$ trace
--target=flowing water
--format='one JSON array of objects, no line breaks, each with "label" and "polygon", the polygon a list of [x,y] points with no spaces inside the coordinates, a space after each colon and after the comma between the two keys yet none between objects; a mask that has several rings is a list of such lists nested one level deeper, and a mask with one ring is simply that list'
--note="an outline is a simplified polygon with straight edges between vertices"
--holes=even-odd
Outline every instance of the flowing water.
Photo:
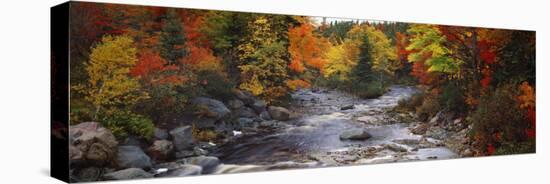
[{"label": "flowing water", "polygon": [[[358,99],[344,93],[332,90],[302,90],[295,92],[292,96],[292,106],[290,110],[296,115],[291,121],[281,122],[282,127],[273,132],[268,133],[242,136],[232,143],[227,144],[217,149],[216,154],[226,166],[221,168],[219,173],[252,170],[266,170],[265,166],[281,166],[276,168],[294,167],[290,164],[307,163],[296,167],[309,167],[337,165],[380,163],[414,160],[439,159],[456,158],[456,154],[439,144],[439,140],[422,138],[422,136],[411,134],[408,128],[409,124],[390,117],[388,110],[396,106],[400,99],[407,98],[417,91],[414,87],[392,86],[389,91],[382,96],[375,99]],[[369,139],[357,141],[340,140],[339,136],[343,131],[357,128],[364,128],[373,136]],[[393,145],[404,150],[387,149],[389,145]],[[353,109],[342,110],[342,107],[354,105]],[[254,166],[264,166],[264,169],[259,169]]]}]

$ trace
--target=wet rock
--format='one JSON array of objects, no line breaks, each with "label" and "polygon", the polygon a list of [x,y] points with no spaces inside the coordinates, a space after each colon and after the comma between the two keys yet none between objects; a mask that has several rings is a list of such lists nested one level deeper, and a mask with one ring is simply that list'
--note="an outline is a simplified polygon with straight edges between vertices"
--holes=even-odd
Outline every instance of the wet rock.
[{"label": "wet rock", "polygon": [[202,173],[207,174],[213,172],[215,169],[220,163],[219,159],[217,157],[209,156],[196,156],[198,157],[194,157],[186,158],[182,160],[183,164],[189,164],[201,166],[203,170],[202,169]]},{"label": "wet rock", "polygon": [[156,161],[160,161],[168,159],[173,152],[174,148],[173,144],[171,141],[165,140],[156,140],[147,150],[147,152],[152,159]]},{"label": "wet rock", "polygon": [[257,115],[255,111],[252,108],[247,107],[243,108],[243,109],[239,111],[239,117],[250,118],[258,117],[257,116]]},{"label": "wet rock", "polygon": [[142,142],[139,137],[133,135],[129,135],[122,143],[119,143],[119,145],[123,145],[136,146],[141,146]]},{"label": "wet rock", "polygon": [[208,151],[197,146],[196,147],[195,146],[193,150],[194,154],[195,155],[200,156],[204,155],[208,155],[209,152]]},{"label": "wet rock", "polygon": [[271,118],[277,120],[284,121],[289,120],[290,116],[290,113],[287,108],[275,106],[269,106],[268,111],[270,115]]},{"label": "wet rock", "polygon": [[79,170],[76,176],[77,178],[75,179],[79,182],[85,182],[98,181],[100,178],[103,171],[102,170],[102,169],[95,167],[88,167]]},{"label": "wet rock", "polygon": [[268,111],[264,111],[260,113],[259,117],[263,120],[270,120],[272,119]]},{"label": "wet rock", "polygon": [[115,172],[109,173],[104,175],[103,178],[107,180],[122,180],[135,179],[152,178],[153,176],[152,174],[147,172],[140,168],[127,168],[129,169],[120,170]]},{"label": "wet rock", "polygon": [[169,137],[168,131],[164,129],[156,128],[155,127],[154,133],[153,135],[155,139],[159,140],[168,139]]},{"label": "wet rock", "polygon": [[442,140],[447,138],[448,134],[445,130],[439,127],[432,127],[426,132],[426,136]]},{"label": "wet rock", "polygon": [[202,167],[200,166],[188,164],[184,164],[179,166],[178,167],[173,169],[169,169],[166,173],[163,173],[157,176],[161,177],[176,177],[185,176],[200,175],[202,172]]},{"label": "wet rock", "polygon": [[240,109],[240,108],[244,107],[244,102],[240,100],[236,99],[232,100],[229,100],[228,103],[229,108],[233,109],[234,110]]},{"label": "wet rock", "polygon": [[70,140],[69,152],[70,164],[87,162],[91,166],[102,166],[108,163],[116,157],[117,147],[118,143],[111,131],[105,128],[96,122],[85,122],[71,127],[69,133],[69,142]]},{"label": "wet rock", "polygon": [[190,126],[183,126],[170,131],[170,133],[173,138],[173,144],[177,151],[181,151],[190,148],[192,148],[194,141],[192,134],[192,127]]},{"label": "wet rock", "polygon": [[435,156],[428,156],[427,159],[437,159],[439,157]]},{"label": "wet rock", "polygon": [[116,163],[119,168],[148,168],[152,167],[151,161],[150,157],[145,154],[142,150],[142,149],[136,146],[119,146],[118,151],[117,160],[116,158]]},{"label": "wet rock", "polygon": [[183,151],[179,151],[175,153],[175,157],[179,159],[184,158],[195,156],[195,152],[190,150],[181,150]]},{"label": "wet rock", "polygon": [[270,121],[263,121],[260,123],[260,127],[273,127],[275,123],[276,122]]},{"label": "wet rock", "polygon": [[217,121],[216,119],[205,117],[201,117],[196,120],[198,122],[194,124],[197,127],[195,128],[203,129],[208,128],[212,128],[217,127],[216,123]]},{"label": "wet rock", "polygon": [[339,137],[342,140],[364,140],[369,138],[372,136],[364,129],[350,129],[352,130],[347,130],[342,132]]},{"label": "wet rock", "polygon": [[252,104],[250,105],[252,108],[256,113],[260,113],[264,111],[265,111],[266,107],[267,106],[265,101],[261,100],[257,100]]},{"label": "wet rock", "polygon": [[250,105],[250,104],[254,103],[255,99],[253,95],[250,92],[246,91],[239,90],[235,90],[235,96],[240,100],[246,105]]},{"label": "wet rock", "polygon": [[407,152],[407,148],[404,147],[400,145],[396,144],[387,144],[386,147],[388,149],[395,152]]},{"label": "wet rock", "polygon": [[422,123],[415,126],[415,127],[411,129],[411,133],[419,135],[421,135],[425,134],[428,129],[430,126],[430,125],[426,123]]},{"label": "wet rock", "polygon": [[241,128],[248,127],[248,128],[255,127],[255,123],[253,119],[249,118],[238,118],[237,123],[238,121],[238,123]]},{"label": "wet rock", "polygon": [[223,118],[227,116],[231,111],[220,101],[214,99],[203,97],[198,97],[194,99],[193,98],[192,102],[199,110],[200,113],[205,116],[208,117],[218,120]]},{"label": "wet rock", "polygon": [[355,107],[352,103],[351,105],[347,105],[340,108],[340,110],[348,110],[356,108]]}]

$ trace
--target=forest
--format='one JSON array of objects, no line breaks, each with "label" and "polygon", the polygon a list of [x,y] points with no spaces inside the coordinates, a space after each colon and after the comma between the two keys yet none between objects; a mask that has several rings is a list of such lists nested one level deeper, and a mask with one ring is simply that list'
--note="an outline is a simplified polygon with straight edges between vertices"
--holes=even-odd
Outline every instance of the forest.
[{"label": "forest", "polygon": [[[70,155],[73,181],[105,180],[218,173],[230,172],[232,165],[255,164],[263,170],[371,163],[371,158],[392,155],[390,159],[381,163],[406,160],[424,160],[422,150],[444,148],[451,157],[427,155],[428,159],[499,155],[535,152],[536,128],[535,31],[530,31],[347,19],[141,6],[87,3],[72,3],[70,14],[70,117],[71,131],[81,131],[70,135],[74,141]],[[315,133],[301,132],[262,146],[257,145],[274,132],[296,129],[311,121],[339,127],[338,131],[323,129]],[[322,145],[311,138],[314,134],[319,137],[335,135],[339,145],[357,141],[363,146],[353,147],[355,156],[350,162],[349,155],[334,157],[333,145]],[[370,146],[368,142],[384,132],[384,128],[402,130],[419,139],[393,139],[379,146]],[[114,138],[99,137],[93,140],[81,140],[92,121],[109,131]],[[102,140],[100,155],[91,153],[98,140]],[[276,144],[289,144],[284,149],[271,148]],[[213,162],[226,164],[213,168]],[[181,163],[178,167],[165,163]],[[249,155],[260,155],[261,160]],[[317,165],[307,165],[313,160]],[[247,172],[244,168],[235,172]]]}]

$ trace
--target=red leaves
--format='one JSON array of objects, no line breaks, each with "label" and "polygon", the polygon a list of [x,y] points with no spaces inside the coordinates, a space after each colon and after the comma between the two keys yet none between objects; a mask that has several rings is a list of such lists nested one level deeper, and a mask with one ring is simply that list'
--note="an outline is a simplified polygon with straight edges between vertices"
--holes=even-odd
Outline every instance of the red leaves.
[{"label": "red leaves", "polygon": [[480,83],[483,89],[484,88],[488,88],[490,85],[490,83],[492,79],[492,71],[487,67],[482,70],[483,77],[481,81],[480,82]]},{"label": "red leaves", "polygon": [[158,53],[156,53],[149,51],[144,51],[140,56],[138,61],[136,65],[131,69],[130,74],[131,76],[138,77],[146,78],[151,74],[155,72],[159,72],[163,70],[166,63],[160,56]]},{"label": "red leaves", "polygon": [[494,154],[496,150],[494,146],[492,145],[494,144],[488,144],[486,149],[487,153],[487,155],[492,155]]}]

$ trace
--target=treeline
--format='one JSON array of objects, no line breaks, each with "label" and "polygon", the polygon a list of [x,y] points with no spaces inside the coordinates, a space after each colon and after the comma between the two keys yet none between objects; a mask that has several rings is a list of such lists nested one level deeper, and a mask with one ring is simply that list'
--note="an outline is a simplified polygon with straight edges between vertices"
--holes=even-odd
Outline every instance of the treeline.
[{"label": "treeline", "polygon": [[535,51],[535,32],[480,28],[416,24],[410,26],[406,33],[400,34],[397,41],[398,53],[413,64],[411,75],[418,79],[419,84],[424,88],[424,92],[415,96],[411,100],[401,102],[401,108],[415,111],[418,117],[425,121],[440,111],[456,113],[465,118],[471,127],[470,136],[473,146],[480,150],[482,155],[521,153],[530,153],[535,151]]},{"label": "treeline", "polygon": [[205,96],[225,101],[229,100],[237,89],[247,91],[272,105],[286,105],[292,91],[314,85],[336,88],[366,98],[376,97],[384,93],[391,83],[420,84],[424,90],[410,101],[401,103],[402,109],[415,111],[421,119],[428,119],[441,109],[465,115],[473,126],[472,139],[476,139],[478,146],[489,154],[493,154],[497,148],[512,145],[519,142],[534,145],[535,115],[535,36],[534,32],[372,21],[321,21],[308,17],[153,7],[106,4],[74,3],[71,10],[71,123],[95,120],[103,123],[120,137],[132,134],[146,137],[151,135],[155,124],[168,122],[181,113],[194,111],[188,100],[194,97]]}]

